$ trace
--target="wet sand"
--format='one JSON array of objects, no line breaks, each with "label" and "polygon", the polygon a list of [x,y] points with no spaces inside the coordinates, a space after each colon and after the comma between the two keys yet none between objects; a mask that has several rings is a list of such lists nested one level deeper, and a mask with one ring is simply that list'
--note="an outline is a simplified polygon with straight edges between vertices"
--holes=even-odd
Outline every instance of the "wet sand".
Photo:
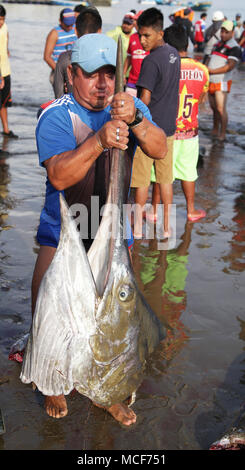
[{"label": "wet sand", "polygon": [[[35,130],[37,106],[43,96],[48,100],[46,86],[34,96],[20,85],[17,103],[9,112],[11,127],[20,137],[17,141],[1,142],[10,155],[0,161],[0,407],[4,416],[6,431],[0,438],[0,449],[59,450],[93,450],[138,449],[195,450],[206,449],[232,425],[244,402],[245,388],[244,362],[245,358],[244,270],[245,234],[245,186],[244,182],[245,168],[244,87],[245,71],[236,71],[228,104],[230,121],[227,142],[223,145],[213,142],[210,135],[211,116],[208,104],[203,107],[200,114],[200,145],[205,155],[199,161],[196,204],[207,211],[207,218],[195,224],[186,224],[185,201],[178,181],[174,185],[174,200],[177,215],[176,248],[158,251],[155,241],[135,241],[133,257],[137,279],[146,298],[167,327],[168,335],[164,345],[158,349],[151,361],[145,379],[137,393],[134,409],[138,417],[136,425],[126,429],[115,422],[111,416],[92,405],[88,399],[74,392],[68,398],[69,415],[57,421],[47,416],[43,408],[43,398],[40,393],[19,381],[20,365],[7,359],[12,342],[28,331],[30,323],[30,284],[38,246],[34,240],[45,189],[45,172],[38,166],[34,134]],[[37,82],[42,80],[38,73]]]}]

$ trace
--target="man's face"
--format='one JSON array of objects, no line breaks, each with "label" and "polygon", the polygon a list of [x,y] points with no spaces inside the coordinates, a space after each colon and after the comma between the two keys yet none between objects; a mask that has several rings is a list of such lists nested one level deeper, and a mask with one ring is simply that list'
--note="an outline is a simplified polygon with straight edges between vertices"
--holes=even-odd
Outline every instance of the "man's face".
[{"label": "man's face", "polygon": [[75,72],[70,65],[69,70],[69,80],[73,88],[73,95],[77,102],[89,110],[98,111],[103,110],[109,103],[108,99],[114,94],[115,80],[115,68],[109,65],[107,65],[90,74],[86,73],[79,67],[77,67]]},{"label": "man's face", "polygon": [[163,31],[158,31],[150,27],[142,26],[144,27],[140,27],[138,32],[140,39],[142,45],[145,51],[150,51],[162,44],[163,36]]},{"label": "man's face", "polygon": [[5,21],[5,17],[4,16],[0,16],[0,29],[2,27]]},{"label": "man's face", "polygon": [[122,26],[122,31],[126,34],[130,34],[134,26],[134,24],[123,23]]},{"label": "man's face", "polygon": [[70,25],[66,25],[63,21],[60,21],[60,25],[62,28],[63,29],[67,32],[71,31],[73,29],[74,25],[75,24]]},{"label": "man's face", "polygon": [[224,28],[221,28],[221,31],[220,36],[221,34],[221,39],[223,42],[227,42],[229,40],[233,37],[234,31],[228,31]]}]

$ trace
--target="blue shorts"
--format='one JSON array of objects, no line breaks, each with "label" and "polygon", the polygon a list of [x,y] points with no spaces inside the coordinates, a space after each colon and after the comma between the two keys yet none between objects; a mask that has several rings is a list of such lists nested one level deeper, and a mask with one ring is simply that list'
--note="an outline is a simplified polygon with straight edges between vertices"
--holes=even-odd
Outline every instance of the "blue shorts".
[{"label": "blue shorts", "polygon": [[39,244],[45,246],[49,246],[57,248],[59,242],[60,234],[60,225],[52,225],[49,223],[41,220],[38,228],[37,235],[37,240]]},{"label": "blue shorts", "polygon": [[[37,240],[40,245],[45,246],[49,246],[57,248],[59,242],[60,234],[60,225],[53,225],[45,221],[41,220],[38,228],[37,235]],[[131,248],[133,244],[134,241],[132,231],[129,223],[127,218],[127,237],[128,247]]]}]

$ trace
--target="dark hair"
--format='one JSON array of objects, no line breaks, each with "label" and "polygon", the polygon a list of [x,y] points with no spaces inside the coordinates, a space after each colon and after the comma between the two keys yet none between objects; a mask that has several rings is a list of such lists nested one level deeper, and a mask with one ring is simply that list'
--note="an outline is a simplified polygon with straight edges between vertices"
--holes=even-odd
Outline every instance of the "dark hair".
[{"label": "dark hair", "polygon": [[76,28],[78,37],[80,37],[84,35],[85,34],[97,33],[99,29],[103,28],[102,27],[102,19],[97,9],[93,8],[86,8],[86,10],[79,14],[76,20]]},{"label": "dark hair", "polygon": [[79,13],[83,12],[87,7],[83,5],[78,5],[74,7],[74,12]]},{"label": "dark hair", "polygon": [[173,25],[165,29],[164,34],[164,41],[175,48],[180,52],[181,51],[186,51],[188,47],[188,35],[186,30],[182,25],[178,24],[173,24]]},{"label": "dark hair", "polygon": [[6,16],[6,12],[5,8],[1,5],[0,6],[0,17],[5,17]]},{"label": "dark hair", "polygon": [[137,21],[137,24],[139,28],[144,27],[151,27],[154,29],[159,31],[164,29],[163,28],[164,18],[162,12],[156,8],[153,7],[146,10],[142,12]]},{"label": "dark hair", "polygon": [[200,18],[202,18],[207,17],[207,13],[202,13],[200,16]]}]

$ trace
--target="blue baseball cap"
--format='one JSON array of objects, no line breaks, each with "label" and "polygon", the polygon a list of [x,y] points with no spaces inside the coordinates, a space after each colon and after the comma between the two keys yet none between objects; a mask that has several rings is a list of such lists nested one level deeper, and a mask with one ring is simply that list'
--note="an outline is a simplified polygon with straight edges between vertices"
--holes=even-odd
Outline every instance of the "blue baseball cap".
[{"label": "blue baseball cap", "polygon": [[86,73],[91,73],[100,68],[106,65],[111,65],[116,67],[116,63],[117,47],[116,42],[111,38],[104,34],[98,33],[93,34],[86,34],[81,37],[75,41],[72,48],[71,63],[77,63]]},{"label": "blue baseball cap", "polygon": [[70,8],[66,8],[61,11],[60,18],[63,23],[68,26],[70,26],[74,24],[76,20],[76,17],[74,11]]}]

